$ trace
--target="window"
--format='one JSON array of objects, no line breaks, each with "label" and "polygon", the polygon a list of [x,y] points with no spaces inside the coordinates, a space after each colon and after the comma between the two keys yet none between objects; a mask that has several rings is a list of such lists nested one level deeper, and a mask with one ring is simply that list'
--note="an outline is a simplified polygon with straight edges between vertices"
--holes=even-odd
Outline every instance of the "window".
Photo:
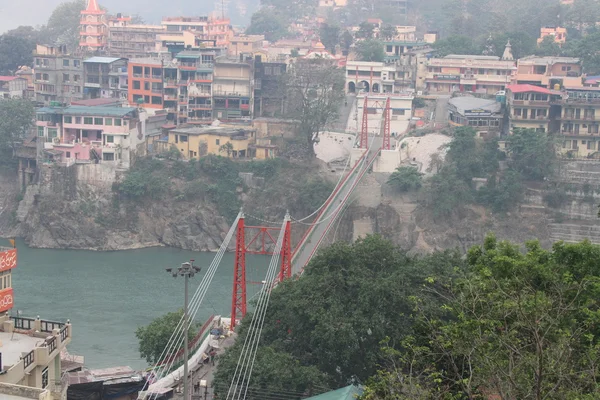
[{"label": "window", "polygon": [[76,117],[75,119],[75,123],[77,124],[81,124],[81,117]]},{"label": "window", "polygon": [[115,118],[114,121],[114,125],[117,126],[122,126],[122,120],[119,118]]},{"label": "window", "polygon": [[174,135],[175,137],[175,143],[179,143],[179,135]]},{"label": "window", "polygon": [[218,139],[216,139],[216,145],[220,145],[220,140]]},{"label": "window", "polygon": [[42,374],[42,389],[44,389],[48,386],[49,380],[49,374],[48,367],[47,367],[43,369]]},{"label": "window", "polygon": [[84,124],[87,125],[92,125],[93,123],[93,118],[91,117],[84,117]]},{"label": "window", "polygon": [[188,139],[187,135],[180,135],[180,141],[183,142],[187,142],[188,140]]},{"label": "window", "polygon": [[389,54],[390,53],[393,51],[393,46],[391,45],[387,45],[386,50]]},{"label": "window", "polygon": [[78,82],[80,79],[80,75],[74,75],[73,78],[74,82]]},{"label": "window", "polygon": [[114,143],[114,136],[112,135],[107,135],[106,138],[106,142],[109,143]]},{"label": "window", "polygon": [[43,76],[43,80],[48,81],[49,79],[49,74],[44,73]]},{"label": "window", "polygon": [[66,153],[66,158],[71,158],[71,154],[68,150]]},{"label": "window", "polygon": [[103,161],[114,161],[115,157],[114,158],[114,153],[103,153]]},{"label": "window", "polygon": [[149,91],[150,89],[150,83],[148,82],[144,82],[144,90]]},{"label": "window", "polygon": [[157,96],[152,96],[152,104],[154,105],[158,105],[162,104],[162,98]]},{"label": "window", "polygon": [[141,89],[141,85],[140,81],[138,81],[134,80],[133,83],[133,89],[135,90],[139,90]]},{"label": "window", "polygon": [[64,116],[64,123],[67,124],[71,124],[72,122],[72,117],[70,116]]},{"label": "window", "polygon": [[43,137],[44,135],[44,127],[38,127],[38,137]]},{"label": "window", "polygon": [[68,67],[70,65],[70,61],[68,59],[64,59],[63,62],[63,66]]},{"label": "window", "polygon": [[82,137],[84,138],[88,138],[88,131],[83,131],[82,133]]},{"label": "window", "polygon": [[401,109],[393,109],[392,114],[395,115],[405,115],[405,110]]},{"label": "window", "polygon": [[57,138],[58,136],[58,132],[56,128],[49,128],[48,131],[48,137],[51,138]]},{"label": "window", "polygon": [[94,118],[94,125],[103,125],[103,118]]},{"label": "window", "polygon": [[105,121],[104,125],[108,126],[112,126],[113,124],[113,119],[111,118],[106,118]]},{"label": "window", "polygon": [[80,65],[80,60],[73,60],[73,63],[74,67],[79,67]]}]

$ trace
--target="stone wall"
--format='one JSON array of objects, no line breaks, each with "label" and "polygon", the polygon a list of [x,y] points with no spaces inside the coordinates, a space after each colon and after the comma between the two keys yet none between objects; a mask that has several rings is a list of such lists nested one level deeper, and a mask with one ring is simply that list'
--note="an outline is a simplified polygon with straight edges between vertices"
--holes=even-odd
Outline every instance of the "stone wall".
[{"label": "stone wall", "polygon": [[38,400],[52,400],[49,391],[42,389],[5,383],[0,383],[0,399],[4,395],[15,396],[29,399]]}]

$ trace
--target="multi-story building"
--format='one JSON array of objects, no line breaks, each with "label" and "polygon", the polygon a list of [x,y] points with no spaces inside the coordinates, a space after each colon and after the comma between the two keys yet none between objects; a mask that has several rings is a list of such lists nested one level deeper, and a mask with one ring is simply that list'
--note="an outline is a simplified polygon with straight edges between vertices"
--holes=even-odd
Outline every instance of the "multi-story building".
[{"label": "multi-story building", "polygon": [[281,78],[286,72],[287,64],[282,62],[263,62],[261,57],[257,56],[255,60],[254,75],[254,117],[262,117],[266,116],[273,117],[284,115],[284,91],[281,86]]},{"label": "multi-story building", "polygon": [[83,61],[84,69],[84,95],[88,98],[116,98],[127,102],[128,81],[127,60],[122,58],[102,57],[93,57]]},{"label": "multi-story building", "polygon": [[238,58],[219,57],[215,59],[213,75],[213,118],[226,120],[245,119],[251,119],[253,114],[253,103],[254,89],[253,85],[254,71],[254,60],[251,58],[244,58],[243,55]]},{"label": "multi-story building", "polygon": [[165,26],[139,25],[125,25],[121,26],[109,26],[108,31],[107,52],[109,56],[114,57],[133,59],[136,58],[146,58],[152,56],[156,51],[156,45],[157,35],[165,32]]},{"label": "multi-story building", "polygon": [[396,67],[393,65],[389,65],[381,62],[348,61],[346,65],[346,93],[353,93],[362,92],[369,93],[395,93]]},{"label": "multi-story building", "polygon": [[215,40],[217,47],[227,47],[230,39],[233,35],[230,18],[215,18],[207,16],[199,17],[164,17],[160,25],[164,26],[168,33],[189,31],[194,33],[198,37],[205,40]]},{"label": "multi-story building", "polygon": [[131,59],[128,64],[128,80],[129,84],[128,91],[128,101],[130,105],[140,106],[145,108],[164,109],[163,96],[164,89],[163,86],[163,65],[164,61],[161,59]]},{"label": "multi-story building", "polygon": [[[51,154],[54,161],[68,165],[80,163],[106,162],[125,169],[131,165],[132,156],[145,139],[148,114],[136,108],[96,106],[91,107],[81,106],[70,106],[68,107],[49,107],[38,109],[36,123],[38,139],[45,142],[44,149]],[[166,114],[163,118],[166,123]]]},{"label": "multi-story building", "polygon": [[542,27],[540,30],[540,36],[537,40],[538,45],[543,42],[546,37],[552,37],[553,41],[561,46],[566,42],[567,34],[567,29],[560,27]]},{"label": "multi-story building", "polygon": [[17,76],[0,76],[0,98],[27,98],[28,82],[25,78],[21,78]]},{"label": "multi-story building", "polygon": [[486,136],[489,134],[500,134],[502,130],[502,124],[504,117],[501,103],[495,100],[485,99],[467,96],[460,96],[449,99],[448,110],[450,125],[465,126],[469,126],[477,130],[480,137]]},{"label": "multi-story building", "polygon": [[253,54],[263,48],[264,35],[238,35],[232,37],[228,46],[228,55],[237,57],[241,54]]},{"label": "multi-story building", "polygon": [[539,132],[551,132],[556,130],[555,124],[560,115],[560,106],[555,105],[557,100],[561,99],[561,93],[541,87],[528,84],[518,84],[516,85],[509,85],[506,89],[507,103],[509,111],[509,129],[511,132],[516,128],[533,129]]},{"label": "multi-story building", "polygon": [[12,286],[12,271],[17,265],[17,249],[2,247],[0,251],[0,341],[2,348],[0,363],[0,397],[4,399],[21,398],[26,394],[25,398],[48,399],[62,399],[65,394],[61,382],[61,359],[60,355],[72,338],[72,329],[69,320],[65,323],[18,316],[11,316],[7,313],[14,307],[14,294]]},{"label": "multi-story building", "polygon": [[34,59],[34,92],[35,100],[47,104],[51,102],[70,103],[71,101],[83,98],[83,71],[82,58],[68,53],[66,46],[52,47],[54,46],[37,45],[33,55]]},{"label": "multi-story building", "polygon": [[516,73],[513,77],[513,84],[529,84],[544,87],[550,89],[559,90],[565,87],[582,87],[585,77],[582,72],[581,62],[578,58],[564,57],[546,57],[528,56],[518,60]]},{"label": "multi-story building", "polygon": [[449,55],[442,58],[432,58],[427,60],[424,68],[419,68],[416,81],[416,88],[431,93],[473,92],[487,94],[493,94],[502,90],[511,83],[511,77],[515,68],[515,63],[511,60],[504,60],[499,57],[476,55]]},{"label": "multi-story building", "polygon": [[566,88],[564,93],[560,102],[562,108],[560,116],[560,132],[564,138],[562,146],[564,152],[570,153],[571,156],[579,158],[586,158],[593,157],[597,158],[600,150],[600,88]]},{"label": "multi-story building", "polygon": [[88,0],[86,9],[81,11],[80,32],[80,47],[85,50],[91,52],[103,51],[106,47],[108,34],[108,23],[106,15],[106,11],[100,8],[96,0]]}]

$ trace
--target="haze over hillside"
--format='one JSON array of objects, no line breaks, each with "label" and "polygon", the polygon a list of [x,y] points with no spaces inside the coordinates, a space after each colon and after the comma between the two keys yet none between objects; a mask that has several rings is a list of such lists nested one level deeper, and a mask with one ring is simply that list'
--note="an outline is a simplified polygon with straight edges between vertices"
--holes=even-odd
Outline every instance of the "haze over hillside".
[{"label": "haze over hillside", "polygon": [[[125,1],[119,0],[99,0],[100,4],[115,13],[120,12],[127,14],[140,14],[148,23],[159,22],[162,16],[171,15],[203,15],[215,10],[216,0],[171,0],[167,2],[156,0],[129,0]],[[10,2],[5,0],[0,0],[0,33],[4,32],[22,25],[28,25],[35,26],[44,24],[56,6],[66,0],[22,0]],[[248,22],[254,6],[259,1],[251,0],[229,0],[224,2],[229,4],[230,16],[234,24],[244,24]],[[246,5],[247,10],[246,15],[241,15],[238,5],[243,3]]]}]

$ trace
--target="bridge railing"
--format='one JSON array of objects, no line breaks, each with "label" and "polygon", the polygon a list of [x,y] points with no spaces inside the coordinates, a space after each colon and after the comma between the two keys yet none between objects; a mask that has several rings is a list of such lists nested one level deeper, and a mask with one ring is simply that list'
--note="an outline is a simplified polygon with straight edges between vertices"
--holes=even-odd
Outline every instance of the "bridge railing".
[{"label": "bridge railing", "polygon": [[[195,352],[200,345],[205,335],[207,329],[211,324],[215,316],[211,315],[205,322],[200,329],[198,333],[191,341],[188,345],[188,349],[190,353]],[[175,354],[171,356],[166,358],[165,360],[160,366],[164,365],[169,364],[177,365],[178,363],[183,361],[184,350],[182,345],[182,348]]]}]

